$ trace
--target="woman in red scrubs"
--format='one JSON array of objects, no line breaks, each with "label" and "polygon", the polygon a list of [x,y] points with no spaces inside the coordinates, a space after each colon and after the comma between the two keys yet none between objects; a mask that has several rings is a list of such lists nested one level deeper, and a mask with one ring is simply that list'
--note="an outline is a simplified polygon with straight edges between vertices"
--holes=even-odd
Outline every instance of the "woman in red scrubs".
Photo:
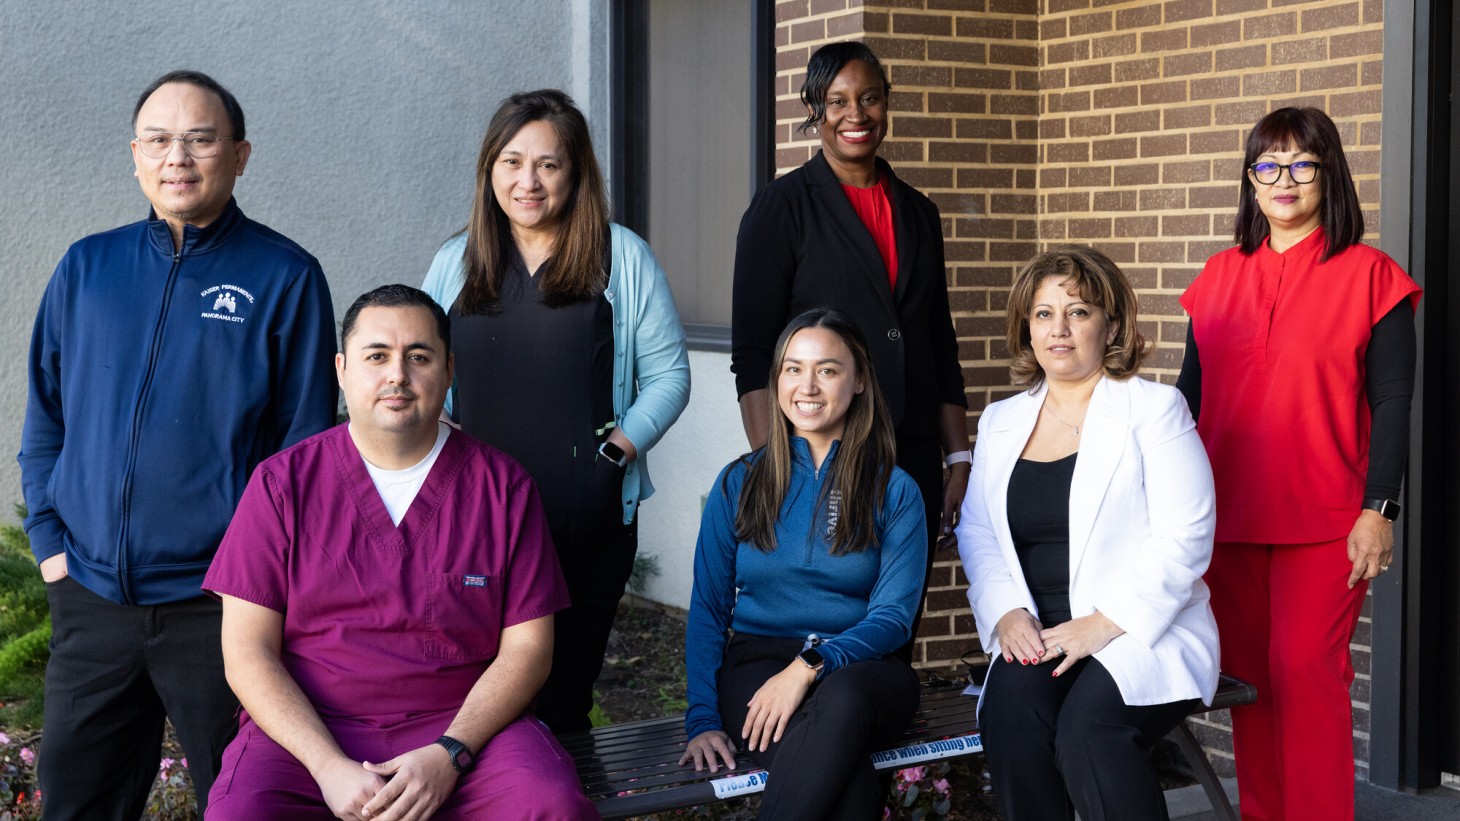
[{"label": "woman in red scrubs", "polygon": [[1238,246],[1213,256],[1181,299],[1191,321],[1179,386],[1186,396],[1213,465],[1217,503],[1216,545],[1207,578],[1219,627],[1223,670],[1255,683],[1259,703],[1231,711],[1242,815],[1246,819],[1353,818],[1354,759],[1349,689],[1354,675],[1349,650],[1368,582],[1389,568],[1406,454],[1415,358],[1414,312],[1421,290],[1388,255],[1360,243],[1365,225],[1338,132],[1328,116],[1316,108],[1282,108],[1262,118],[1248,134],[1235,236]]}]

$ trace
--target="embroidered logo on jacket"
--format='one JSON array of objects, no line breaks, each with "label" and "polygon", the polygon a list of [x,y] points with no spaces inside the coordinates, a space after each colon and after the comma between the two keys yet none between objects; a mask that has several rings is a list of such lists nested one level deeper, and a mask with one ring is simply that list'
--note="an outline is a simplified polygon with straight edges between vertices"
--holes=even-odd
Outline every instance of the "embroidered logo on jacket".
[{"label": "embroidered logo on jacket", "polygon": [[200,316],[205,319],[211,319],[234,323],[244,323],[255,298],[246,290],[232,284],[218,284],[201,291],[203,310]]},{"label": "embroidered logo on jacket", "polygon": [[463,585],[467,587],[486,587],[486,576],[482,575],[463,575]]},{"label": "embroidered logo on jacket", "polygon": [[834,539],[837,527],[842,499],[842,491],[837,487],[829,492],[827,502],[827,525],[825,533],[828,540]]}]

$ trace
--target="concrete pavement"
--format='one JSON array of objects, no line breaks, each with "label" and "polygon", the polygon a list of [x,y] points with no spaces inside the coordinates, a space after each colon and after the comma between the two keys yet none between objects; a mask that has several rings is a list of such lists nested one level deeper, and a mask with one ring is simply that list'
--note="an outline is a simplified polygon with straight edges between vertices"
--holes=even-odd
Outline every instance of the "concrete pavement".
[{"label": "concrete pavement", "polygon": [[[1356,787],[1356,821],[1460,821],[1460,790],[1442,787],[1419,794],[1401,793],[1361,782]],[[1215,821],[1215,817],[1200,786],[1195,785],[1167,791],[1166,796],[1172,821]],[[1236,806],[1237,796],[1235,779],[1223,779],[1230,800]]]}]

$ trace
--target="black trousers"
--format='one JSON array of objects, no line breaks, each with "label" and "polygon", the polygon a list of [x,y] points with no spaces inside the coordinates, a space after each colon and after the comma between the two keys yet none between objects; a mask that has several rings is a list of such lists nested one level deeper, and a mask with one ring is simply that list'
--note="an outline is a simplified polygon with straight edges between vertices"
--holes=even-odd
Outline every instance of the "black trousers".
[{"label": "black trousers", "polygon": [[[554,504],[545,504],[551,532],[571,599],[571,607],[555,614],[553,661],[548,680],[540,692],[535,713],[557,734],[590,728],[594,684],[601,671],[611,628],[633,567],[637,546],[637,521],[626,526],[622,521],[622,469],[601,458],[587,466],[592,474],[575,494],[563,489],[552,489]],[[550,489],[543,488],[545,501]]]},{"label": "black trousers", "polygon": [[1198,703],[1195,699],[1150,706],[1126,706],[1112,677],[1098,660],[1086,657],[1056,679],[1051,676],[1057,662],[1026,666],[997,657],[988,675],[980,717],[987,763],[1005,821],[1056,821],[1074,818],[1076,810],[1083,821],[1164,821],[1169,817],[1150,751]]},{"label": "black trousers", "polygon": [[[873,768],[869,755],[896,738],[907,726],[917,709],[920,691],[917,675],[904,659],[891,654],[880,659],[853,663],[816,681],[799,710],[790,719],[780,742],[772,742],[765,752],[749,752],[750,759],[770,771],[758,818],[809,821],[820,819],[881,819],[888,790]],[[744,725],[750,699],[769,678],[785,669],[803,647],[800,640],[738,635],[730,642],[718,680],[719,707],[725,731],[735,739]],[[739,739],[736,747],[745,752],[746,741]]]},{"label": "black trousers", "polygon": [[165,718],[172,721],[188,761],[201,815],[225,748],[236,732],[238,702],[225,681],[221,644],[221,603],[205,597],[157,606],[125,606],[103,599],[69,577],[47,585],[52,624],[51,653],[46,674],[44,729],[38,762],[45,820],[139,819],[158,771]]}]

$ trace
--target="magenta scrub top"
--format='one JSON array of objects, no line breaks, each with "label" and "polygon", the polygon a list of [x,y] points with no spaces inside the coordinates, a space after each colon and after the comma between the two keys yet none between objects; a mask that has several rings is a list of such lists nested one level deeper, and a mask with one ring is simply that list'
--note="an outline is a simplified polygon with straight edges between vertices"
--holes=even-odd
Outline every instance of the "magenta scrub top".
[{"label": "magenta scrub top", "polygon": [[496,654],[502,629],[565,609],[570,603],[536,490],[528,474],[508,456],[454,429],[398,528],[393,523],[344,424],[270,457],[256,468],[204,582],[206,592],[233,596],[285,614],[281,660],[328,727],[342,722],[386,729],[406,716],[457,710]]}]

